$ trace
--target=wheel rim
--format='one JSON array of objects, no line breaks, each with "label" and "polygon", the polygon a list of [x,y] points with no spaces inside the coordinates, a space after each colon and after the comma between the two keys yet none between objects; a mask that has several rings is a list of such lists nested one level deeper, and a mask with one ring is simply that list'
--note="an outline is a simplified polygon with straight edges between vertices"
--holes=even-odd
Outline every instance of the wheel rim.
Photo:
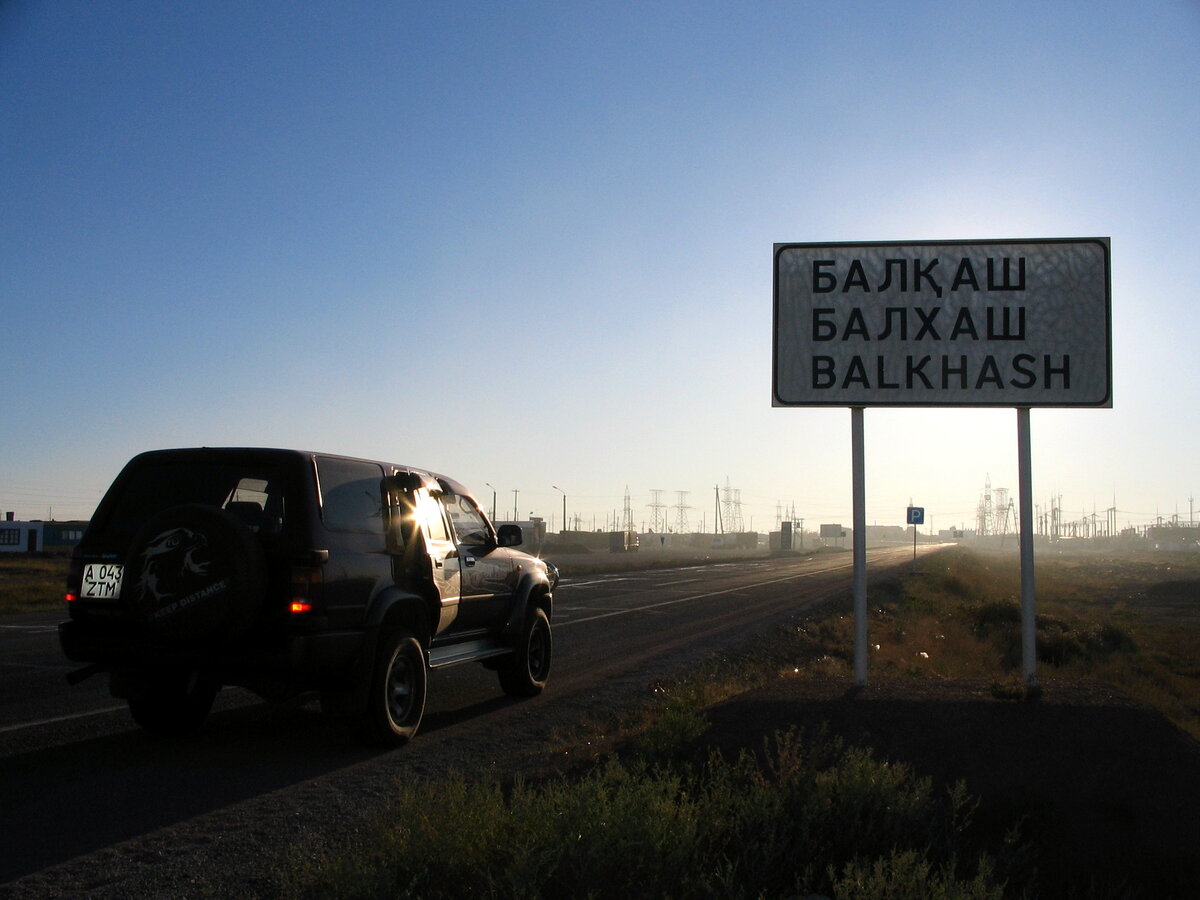
[{"label": "wheel rim", "polygon": [[545,631],[540,623],[531,631],[528,649],[528,660],[529,672],[534,681],[541,681],[544,676],[548,650]]},{"label": "wheel rim", "polygon": [[388,711],[392,721],[398,725],[404,725],[411,714],[416,686],[414,670],[411,661],[400,649],[392,659],[386,686]]}]

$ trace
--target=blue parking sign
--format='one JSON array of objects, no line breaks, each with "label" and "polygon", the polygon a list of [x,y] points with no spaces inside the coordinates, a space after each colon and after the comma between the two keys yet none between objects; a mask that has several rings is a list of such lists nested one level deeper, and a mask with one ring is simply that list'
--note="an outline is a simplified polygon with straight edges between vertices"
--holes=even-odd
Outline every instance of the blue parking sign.
[{"label": "blue parking sign", "polygon": [[924,524],[924,515],[925,511],[923,507],[907,507],[907,524],[914,525]]}]

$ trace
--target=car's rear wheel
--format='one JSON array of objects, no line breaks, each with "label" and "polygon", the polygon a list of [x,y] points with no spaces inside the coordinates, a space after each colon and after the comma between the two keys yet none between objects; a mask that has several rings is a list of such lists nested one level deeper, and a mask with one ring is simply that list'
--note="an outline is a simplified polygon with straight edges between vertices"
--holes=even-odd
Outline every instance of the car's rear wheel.
[{"label": "car's rear wheel", "polygon": [[360,716],[359,729],[361,736],[370,743],[382,746],[401,746],[413,738],[419,727],[425,706],[427,686],[427,672],[424,652],[417,638],[408,630],[400,629],[388,633],[381,639],[368,690],[366,709]]},{"label": "car's rear wheel", "polygon": [[183,737],[197,732],[206,720],[220,686],[215,680],[198,671],[181,672],[158,672],[150,674],[142,686],[131,694],[128,700],[130,711],[136,723],[148,732],[166,737]]},{"label": "car's rear wheel", "polygon": [[541,693],[548,679],[551,665],[553,644],[549,620],[544,610],[535,607],[526,620],[525,627],[513,654],[497,670],[501,686],[505,693],[514,696],[531,697]]}]

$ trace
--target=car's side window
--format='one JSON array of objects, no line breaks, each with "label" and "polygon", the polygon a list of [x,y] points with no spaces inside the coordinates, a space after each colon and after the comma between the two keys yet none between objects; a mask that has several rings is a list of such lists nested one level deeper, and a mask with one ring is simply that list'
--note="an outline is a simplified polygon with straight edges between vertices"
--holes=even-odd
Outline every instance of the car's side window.
[{"label": "car's side window", "polygon": [[383,473],[378,465],[348,460],[318,457],[317,466],[322,499],[322,515],[326,528],[337,531],[382,534],[384,523],[381,488]]},{"label": "car's side window", "polygon": [[450,541],[450,536],[441,506],[436,499],[427,492],[423,490],[418,493],[418,514],[425,525],[430,540],[439,541]]},{"label": "car's side window", "polygon": [[491,534],[485,519],[469,497],[453,494],[444,494],[441,498],[459,541],[461,544],[477,546],[484,545],[490,542]]}]

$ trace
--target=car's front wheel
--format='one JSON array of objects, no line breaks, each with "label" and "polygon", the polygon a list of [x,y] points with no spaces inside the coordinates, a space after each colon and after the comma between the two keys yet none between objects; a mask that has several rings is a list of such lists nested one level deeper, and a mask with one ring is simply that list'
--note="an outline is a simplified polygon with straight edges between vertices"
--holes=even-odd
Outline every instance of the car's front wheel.
[{"label": "car's front wheel", "polygon": [[512,696],[532,697],[540,694],[548,680],[552,657],[552,637],[549,620],[543,608],[535,608],[529,616],[514,653],[497,669],[501,686],[505,693]]},{"label": "car's front wheel", "polygon": [[359,729],[361,736],[370,743],[382,746],[399,746],[406,743],[416,734],[422,718],[426,700],[427,674],[424,652],[417,638],[409,631],[401,629],[388,633],[381,639],[368,690],[367,706],[360,718]]}]

